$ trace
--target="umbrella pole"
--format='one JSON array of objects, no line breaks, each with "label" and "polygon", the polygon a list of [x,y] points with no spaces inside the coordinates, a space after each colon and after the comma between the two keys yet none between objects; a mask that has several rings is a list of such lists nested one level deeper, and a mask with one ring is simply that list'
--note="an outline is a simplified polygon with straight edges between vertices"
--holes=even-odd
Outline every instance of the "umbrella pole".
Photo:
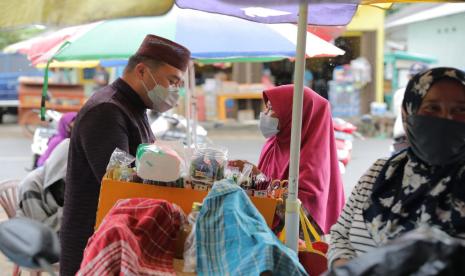
[{"label": "umbrella pole", "polygon": [[185,105],[185,114],[187,127],[186,131],[187,131],[186,135],[187,139],[187,147],[190,149],[192,145],[192,141],[191,126],[192,125],[191,120],[191,104],[190,106],[191,100],[191,91],[190,76],[190,72],[192,69],[189,62],[189,66],[187,72],[184,77],[185,79],[185,97],[184,101]]},{"label": "umbrella pole", "polygon": [[189,66],[189,89],[191,90],[192,106],[192,122],[193,120],[192,127],[192,141],[196,148],[198,143],[197,138],[197,129],[198,121],[197,110],[198,112],[197,97],[195,91],[195,69],[193,61],[190,61]]},{"label": "umbrella pole", "polygon": [[296,58],[294,76],[294,88],[292,112],[292,130],[291,134],[289,180],[289,194],[286,203],[285,225],[286,227],[286,245],[296,252],[298,248],[299,228],[299,216],[300,202],[298,198],[299,166],[300,160],[301,130],[302,124],[303,90],[303,83],[305,64],[305,56],[307,27],[308,5],[308,0],[301,0],[299,10],[298,33],[297,41]]}]

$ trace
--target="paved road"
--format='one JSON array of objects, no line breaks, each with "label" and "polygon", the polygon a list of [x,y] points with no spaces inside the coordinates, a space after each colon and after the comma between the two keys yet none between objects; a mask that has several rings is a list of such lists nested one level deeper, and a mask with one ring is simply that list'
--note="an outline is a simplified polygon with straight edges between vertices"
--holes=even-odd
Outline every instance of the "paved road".
[{"label": "paved road", "polygon": [[20,127],[15,124],[2,124],[0,127],[0,179],[9,179],[13,178],[20,179],[24,177],[27,173],[26,168],[30,168],[32,163],[32,157],[30,147],[32,141],[24,136]]}]

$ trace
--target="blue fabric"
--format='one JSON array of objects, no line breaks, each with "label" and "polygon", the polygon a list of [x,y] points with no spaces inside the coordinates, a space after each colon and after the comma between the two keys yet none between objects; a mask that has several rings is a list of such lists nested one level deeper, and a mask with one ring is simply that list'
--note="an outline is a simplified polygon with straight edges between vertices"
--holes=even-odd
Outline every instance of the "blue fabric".
[{"label": "blue fabric", "polygon": [[258,275],[265,271],[270,271],[275,275],[307,275],[296,254],[280,242],[267,225],[265,220],[242,189],[234,183],[227,180],[216,182],[205,200],[199,214],[196,225],[197,255],[197,275]]}]

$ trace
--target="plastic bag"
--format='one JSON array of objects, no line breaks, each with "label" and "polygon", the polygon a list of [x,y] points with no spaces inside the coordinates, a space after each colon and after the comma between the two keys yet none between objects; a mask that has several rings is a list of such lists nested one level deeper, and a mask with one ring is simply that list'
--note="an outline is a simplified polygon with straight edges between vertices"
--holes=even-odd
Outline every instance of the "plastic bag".
[{"label": "plastic bag", "polygon": [[238,167],[227,166],[225,170],[225,179],[227,179],[231,180],[235,183],[237,184],[238,182],[239,176],[240,178],[241,173]]},{"label": "plastic bag", "polygon": [[195,272],[197,267],[197,254],[196,245],[197,247],[196,241],[195,226],[199,212],[201,207],[201,203],[193,202],[192,212],[188,216],[187,220],[191,229],[189,234],[185,242],[183,260],[184,258],[184,265],[183,272]]},{"label": "plastic bag", "polygon": [[[304,245],[299,245],[298,257],[301,264],[302,264],[309,275],[320,275],[327,270],[327,261],[326,254],[328,247],[326,243],[322,241],[320,235],[312,224],[306,216],[301,205],[299,212],[300,224],[304,237]],[[281,233],[280,232],[279,239],[285,244],[285,227]],[[312,242],[311,236],[316,241]]]},{"label": "plastic bag", "polygon": [[166,147],[167,147],[175,151],[179,156],[182,163],[181,164],[180,173],[182,178],[187,178],[187,177],[189,173],[189,168],[190,154],[187,152],[189,151],[187,147],[180,141],[163,141],[159,140],[154,142],[154,144],[159,146]]},{"label": "plastic bag", "polygon": [[465,263],[462,258],[465,256],[465,247],[464,243],[452,238],[442,231],[436,228],[426,227],[420,227],[397,238],[384,246],[375,249],[354,259],[342,266],[331,269],[326,275],[465,275]]},{"label": "plastic bag", "polygon": [[157,143],[159,144],[140,144],[137,150],[136,163],[137,172],[138,176],[145,180],[148,180],[164,182],[175,182],[181,178],[183,166],[183,158],[173,149],[169,145]]},{"label": "plastic bag", "polygon": [[270,185],[271,180],[264,174],[262,173],[259,174],[252,177],[252,187],[256,190],[267,190],[269,185]]},{"label": "plastic bag", "polygon": [[255,179],[255,176],[252,176],[253,169],[253,165],[248,163],[244,164],[242,173],[238,167],[227,166],[225,170],[225,177],[223,178],[230,180],[234,183],[240,186],[245,190],[248,195],[253,196],[254,194],[254,184],[253,179]]},{"label": "plastic bag", "polygon": [[246,190],[251,188],[252,185],[251,176],[253,169],[253,165],[249,163],[245,163],[243,169],[238,180],[238,184],[243,188]]},{"label": "plastic bag", "polygon": [[136,158],[124,151],[116,147],[110,158],[104,178],[108,178],[113,180],[124,181],[130,182],[133,181],[135,172],[133,168],[129,166],[134,162]]}]

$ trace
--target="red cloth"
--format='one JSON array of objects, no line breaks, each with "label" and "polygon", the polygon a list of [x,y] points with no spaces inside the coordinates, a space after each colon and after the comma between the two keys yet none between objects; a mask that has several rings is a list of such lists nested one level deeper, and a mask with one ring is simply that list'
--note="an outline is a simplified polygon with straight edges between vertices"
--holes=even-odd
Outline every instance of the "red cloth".
[{"label": "red cloth", "polygon": [[[328,233],[331,226],[336,222],[343,207],[345,199],[341,177],[339,169],[330,108],[329,102],[310,89],[306,87],[304,91],[303,108],[303,115],[300,154],[300,170],[298,196],[304,206],[324,232]],[[290,144],[291,136],[292,112],[293,85],[285,85],[264,91],[263,95],[265,102],[270,101],[272,108],[279,120],[279,133],[267,140],[262,150],[258,167],[264,174],[273,179],[288,179],[289,175]]]},{"label": "red cloth", "polygon": [[98,229],[90,239],[85,250],[83,262],[77,275],[175,275],[173,264],[176,237],[184,219],[184,214],[180,208],[163,200],[136,198],[119,201],[111,210]]}]

